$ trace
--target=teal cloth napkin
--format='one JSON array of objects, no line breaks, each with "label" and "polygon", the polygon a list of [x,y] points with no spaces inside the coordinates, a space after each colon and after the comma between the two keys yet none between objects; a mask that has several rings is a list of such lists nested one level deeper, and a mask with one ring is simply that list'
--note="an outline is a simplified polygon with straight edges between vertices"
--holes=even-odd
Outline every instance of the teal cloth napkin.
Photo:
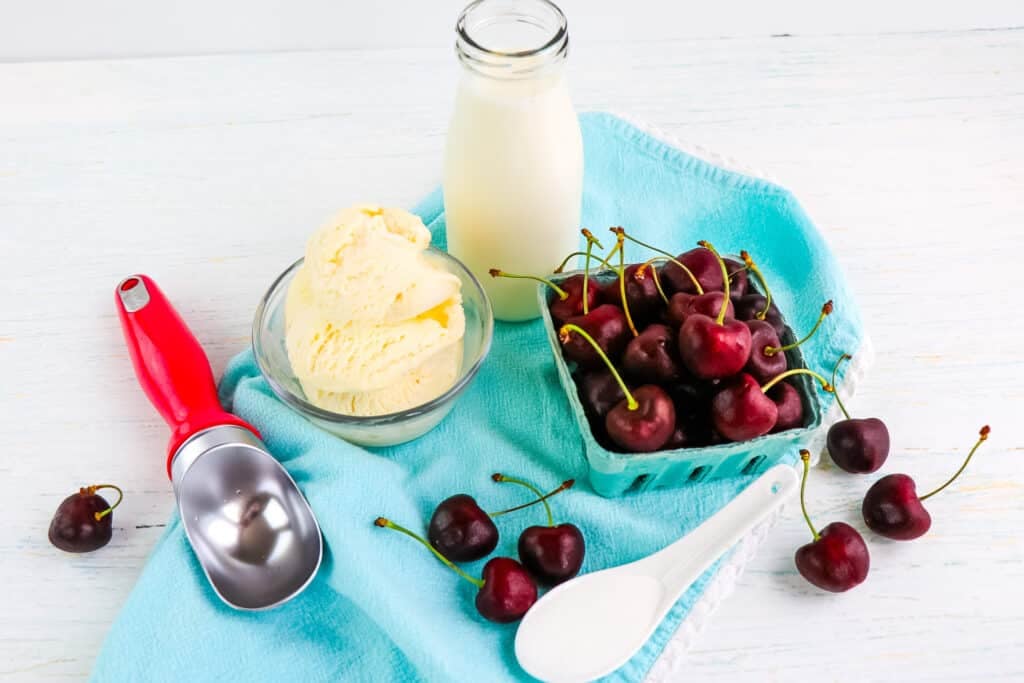
[{"label": "teal cloth napkin", "polygon": [[[579,434],[559,383],[541,322],[497,325],[493,349],[475,382],[437,429],[411,444],[373,450],[352,446],[317,429],[275,399],[247,350],[231,361],[220,388],[225,403],[260,430],[268,447],[296,479],[320,520],[326,546],[323,567],[308,589],[293,601],[267,612],[241,613],[226,607],[209,588],[175,514],[106,640],[93,671],[93,680],[499,681],[529,679],[516,663],[512,647],[516,626],[487,623],[473,609],[474,590],[407,537],[372,526],[376,515],[422,530],[436,503],[453,493],[470,493],[488,510],[499,509],[528,499],[527,491],[490,481],[493,471],[530,478],[546,490],[573,476],[580,484],[552,501],[557,519],[577,524],[588,542],[584,573],[636,560],[659,549],[696,527],[746,487],[751,478],[717,481],[609,500],[589,490]],[[761,180],[731,172],[687,154],[612,115],[597,113],[581,116],[585,147],[584,224],[602,234],[606,226],[622,224],[644,239],[681,252],[706,236],[726,253],[748,248],[762,265],[791,324],[798,332],[810,328],[826,295],[836,299],[836,313],[806,356],[812,365],[860,347],[862,327],[839,270],[821,237],[788,191]],[[640,681],[704,590],[716,564],[683,596],[644,648],[608,681]],[[502,538],[496,553],[514,555],[519,530],[544,521],[540,507],[498,519]],[[443,246],[444,220],[439,191],[417,208]],[[484,561],[466,567],[478,576]]]}]

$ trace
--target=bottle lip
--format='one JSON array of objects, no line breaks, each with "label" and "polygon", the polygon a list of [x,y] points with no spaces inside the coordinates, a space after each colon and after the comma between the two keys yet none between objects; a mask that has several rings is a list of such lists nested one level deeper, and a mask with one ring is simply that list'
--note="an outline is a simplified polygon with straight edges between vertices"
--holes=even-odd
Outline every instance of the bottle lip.
[{"label": "bottle lip", "polygon": [[[456,23],[456,52],[461,62],[474,71],[495,78],[513,78],[532,75],[564,60],[568,53],[568,33],[567,20],[561,9],[550,0],[529,0],[539,12],[547,14],[544,18],[522,12],[507,11],[502,14],[473,21],[476,12],[497,4],[495,0],[475,0],[463,9]],[[488,47],[473,37],[473,31],[502,21],[527,23],[550,31],[550,36],[542,43],[535,47],[519,50],[504,50]]]}]

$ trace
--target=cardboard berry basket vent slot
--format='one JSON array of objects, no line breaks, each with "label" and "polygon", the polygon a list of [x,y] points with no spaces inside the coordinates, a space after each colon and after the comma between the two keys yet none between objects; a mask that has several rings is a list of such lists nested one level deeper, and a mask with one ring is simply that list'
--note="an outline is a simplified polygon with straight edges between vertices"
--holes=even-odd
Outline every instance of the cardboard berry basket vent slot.
[{"label": "cardboard berry basket vent slot", "polygon": [[[808,375],[796,375],[790,379],[803,400],[805,419],[804,427],[765,435],[745,442],[734,442],[702,447],[685,448],[644,453],[628,453],[612,451],[603,447],[594,436],[580,400],[572,374],[573,367],[566,362],[548,306],[555,295],[546,285],[540,284],[537,290],[549,343],[552,349],[560,381],[569,402],[582,438],[582,447],[589,466],[589,478],[594,491],[605,497],[615,497],[639,491],[677,487],[717,479],[760,474],[806,445],[823,421],[815,383]],[[785,352],[790,369],[807,367],[798,347]],[[584,271],[565,271],[549,278],[557,284]],[[589,275],[599,282],[608,282],[616,277],[610,270]],[[794,332],[788,326],[781,340],[784,345],[797,341]],[[749,289],[761,293],[754,278],[750,278]],[[786,310],[781,312],[785,321]]]}]

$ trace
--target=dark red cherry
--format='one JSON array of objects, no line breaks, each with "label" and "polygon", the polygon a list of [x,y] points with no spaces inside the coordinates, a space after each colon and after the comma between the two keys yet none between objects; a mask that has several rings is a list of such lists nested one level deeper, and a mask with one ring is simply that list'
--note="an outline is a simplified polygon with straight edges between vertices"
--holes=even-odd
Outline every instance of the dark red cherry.
[{"label": "dark red cherry", "polygon": [[777,350],[781,348],[779,337],[773,326],[768,322],[755,319],[744,321],[751,333],[752,345],[752,350],[744,371],[753,376],[760,382],[765,382],[788,369],[788,364],[785,353]]},{"label": "dark red cherry", "polygon": [[539,583],[549,586],[561,583],[577,575],[583,563],[585,552],[585,543],[583,535],[579,528],[572,524],[565,523],[554,526],[531,526],[523,531],[518,542],[518,551],[521,562]]},{"label": "dark red cherry", "polygon": [[[583,284],[584,276],[576,274],[557,284],[568,296],[562,300],[557,294],[552,297],[549,309],[556,326],[561,324],[570,318],[584,314],[583,299]],[[588,310],[598,307],[599,289],[597,283],[591,278],[587,287]]]},{"label": "dark red cherry", "polygon": [[640,271],[642,264],[635,264],[627,267],[624,272],[624,279],[626,299],[633,319],[638,324],[654,319],[663,304],[652,273],[653,266],[649,266]]},{"label": "dark red cherry", "polygon": [[677,423],[667,442],[663,446],[663,450],[673,450],[689,446],[692,441],[686,430],[685,426],[679,423],[677,417]]},{"label": "dark red cherry", "polygon": [[766,395],[774,402],[778,411],[776,423],[771,432],[777,432],[804,427],[804,413],[802,399],[797,389],[790,383],[783,381],[770,388]]},{"label": "dark red cherry", "polygon": [[[616,358],[620,355],[631,337],[622,308],[609,304],[603,304],[591,310],[589,314],[570,318],[565,323],[575,325],[586,331],[597,343],[604,352],[611,357]],[[604,363],[591,344],[578,335],[571,335],[562,344],[563,352],[566,358],[576,363],[583,368],[601,367]]]},{"label": "dark red cherry", "polygon": [[713,383],[694,380],[686,380],[669,388],[669,393],[673,401],[676,414],[676,429],[664,448],[694,447],[715,443],[710,412],[710,402],[717,388]]},{"label": "dark red cherry", "polygon": [[808,581],[819,588],[832,592],[844,592],[860,584],[866,579],[870,566],[870,556],[865,542],[861,534],[848,524],[841,522],[834,522],[823,528],[817,539],[799,548],[795,555],[795,564],[800,574]]},{"label": "dark red cherry", "polygon": [[650,452],[662,448],[672,434],[675,427],[676,417],[672,400],[660,387],[653,385],[645,385],[631,391],[636,403],[635,409],[630,409],[628,398],[617,404],[607,415],[605,419],[606,431],[614,443],[629,452]]},{"label": "dark red cherry", "polygon": [[[534,275],[509,273],[498,268],[490,268],[489,273],[492,278],[503,278],[532,280],[546,285],[552,295],[548,305],[550,313],[556,325],[560,324],[570,317],[584,314],[583,297],[583,291],[584,275],[574,275],[564,280],[560,286],[547,278]],[[592,292],[588,282],[588,294],[587,298],[590,306],[594,305],[598,297],[597,289]]]},{"label": "dark red cherry", "polygon": [[866,494],[862,504],[862,512],[866,525],[873,531],[888,538],[896,540],[912,540],[924,535],[931,527],[931,516],[923,505],[923,501],[942,491],[955,481],[965,469],[976,451],[988,437],[991,429],[986,425],[979,431],[979,437],[959,469],[943,484],[923,497],[917,494],[915,481],[907,474],[894,474],[885,476],[873,484]]},{"label": "dark red cherry", "polygon": [[428,528],[428,537],[431,545],[447,558],[455,562],[468,562],[478,560],[490,554],[495,548],[499,539],[498,531],[490,516],[477,503],[471,496],[464,494],[456,494],[439,503],[432,516]]},{"label": "dark red cherry", "polygon": [[749,289],[749,278],[747,270],[744,264],[732,259],[724,259],[729,273],[730,283],[730,298],[735,300],[747,293]]},{"label": "dark red cherry", "polygon": [[830,592],[844,592],[860,584],[866,579],[870,566],[870,557],[866,544],[859,532],[849,525],[841,522],[834,522],[818,532],[812,523],[806,507],[805,492],[809,469],[810,453],[805,449],[800,451],[803,469],[800,499],[801,509],[814,540],[798,549],[795,554],[795,564],[800,574],[813,585]]},{"label": "dark red cherry", "polygon": [[[79,488],[79,492],[65,498],[58,507],[49,527],[48,536],[51,543],[56,547],[67,552],[80,553],[94,551],[106,545],[112,539],[112,510],[121,502],[121,490],[113,485],[105,484]],[[95,493],[99,488],[112,488],[118,491],[118,500],[113,507],[101,496]]]},{"label": "dark red cherry", "polygon": [[[767,299],[759,293],[749,293],[734,300],[735,317],[739,320],[747,321],[757,319],[763,310]],[[785,336],[787,328],[781,313],[773,300],[764,319],[773,326],[780,339]]]},{"label": "dark red cherry", "polygon": [[675,332],[667,326],[660,324],[651,324],[636,337],[630,340],[625,349],[621,362],[623,374],[631,380],[639,384],[648,383],[669,384],[679,380],[681,373],[680,363],[677,359],[677,344]]},{"label": "dark red cherry", "polygon": [[610,273],[605,273],[599,280],[599,292],[598,296],[599,303],[605,303],[615,305],[621,308],[621,294],[619,282],[617,275],[612,278]]},{"label": "dark red cherry", "polygon": [[769,433],[776,423],[778,416],[778,407],[763,391],[757,380],[748,374],[743,373],[728,381],[714,397],[711,410],[714,427],[723,436],[732,441],[745,441]]},{"label": "dark red cherry", "polygon": [[709,316],[695,314],[688,317],[679,332],[679,352],[684,365],[696,376],[704,379],[723,378],[732,376],[741,371],[749,359],[752,346],[752,340],[749,328],[742,322],[735,320],[724,320],[721,324]]},{"label": "dark red cherry", "polygon": [[[673,294],[670,298],[665,317],[671,322],[678,325],[682,325],[690,315],[698,313],[712,318],[716,318],[721,308],[724,292],[714,291],[699,295],[680,292]],[[734,317],[734,309],[731,300],[726,307],[726,319]]]},{"label": "dark red cherry", "polygon": [[582,532],[572,524],[555,525],[551,507],[548,500],[559,493],[572,487],[576,481],[572,479],[565,481],[556,489],[546,494],[529,481],[496,473],[491,476],[493,481],[511,483],[527,488],[537,497],[529,503],[492,514],[498,516],[540,503],[544,506],[547,517],[547,526],[531,526],[524,530],[518,539],[518,550],[521,562],[539,583],[553,585],[571,578],[577,574],[583,561],[585,548]]},{"label": "dark red cherry", "polygon": [[[702,246],[691,250],[679,255],[676,259],[690,270],[705,292],[724,290],[724,283],[720,265],[718,259],[712,251]],[[672,292],[680,292],[697,293],[697,289],[688,274],[674,262],[668,261],[661,270],[662,283],[666,290]]]},{"label": "dark red cherry", "polygon": [[537,600],[537,588],[530,574],[519,562],[507,557],[498,557],[487,562],[482,573],[483,585],[478,591],[475,602],[478,612],[488,620],[499,623],[510,623],[520,620]]},{"label": "dark red cherry", "polygon": [[912,540],[924,535],[931,527],[931,518],[918,496],[914,480],[906,474],[890,474],[880,479],[869,488],[862,503],[862,512],[866,525],[873,531],[883,536],[896,540]]},{"label": "dark red cherry", "polygon": [[677,415],[684,416],[708,407],[712,398],[717,391],[720,383],[718,380],[704,381],[691,377],[687,377],[670,386],[667,390],[676,407]]},{"label": "dark red cherry", "polygon": [[831,425],[827,434],[827,447],[830,455],[835,464],[845,471],[853,473],[869,473],[877,471],[888,458],[890,446],[890,435],[884,422],[876,418],[844,419]]},{"label": "dark red cherry", "polygon": [[606,369],[596,369],[578,373],[576,380],[579,398],[587,415],[593,417],[600,417],[602,422],[605,415],[619,402],[625,398],[622,390],[614,376]]}]

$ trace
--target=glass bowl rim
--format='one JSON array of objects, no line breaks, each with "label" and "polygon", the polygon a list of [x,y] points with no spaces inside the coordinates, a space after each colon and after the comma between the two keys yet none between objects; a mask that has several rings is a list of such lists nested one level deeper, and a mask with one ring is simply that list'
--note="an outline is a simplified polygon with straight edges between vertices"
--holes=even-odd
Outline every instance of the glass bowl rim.
[{"label": "glass bowl rim", "polygon": [[318,407],[281,384],[266,357],[259,339],[270,300],[304,263],[305,258],[300,258],[283,271],[273,282],[261,299],[254,316],[251,335],[251,345],[258,368],[276,396],[292,408],[321,420],[338,424],[365,425],[397,423],[432,412],[455,398],[474,378],[488,355],[493,341],[494,319],[491,304],[480,282],[461,261],[443,250],[430,246],[426,251],[452,263],[472,284],[482,304],[479,314],[483,322],[482,336],[476,360],[444,393],[425,403],[397,412],[371,416],[355,416],[338,413]]}]

